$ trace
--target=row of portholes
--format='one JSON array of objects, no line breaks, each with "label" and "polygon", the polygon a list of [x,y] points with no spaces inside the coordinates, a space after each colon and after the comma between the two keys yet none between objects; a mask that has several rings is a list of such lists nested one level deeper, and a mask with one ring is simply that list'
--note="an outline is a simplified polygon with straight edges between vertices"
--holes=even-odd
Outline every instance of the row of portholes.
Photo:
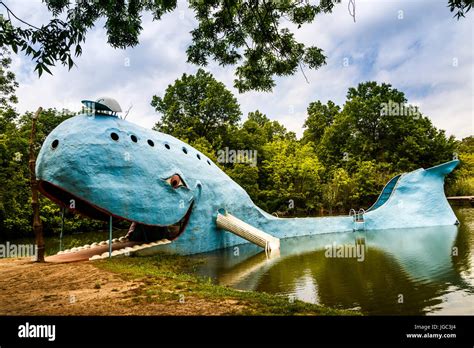
[{"label": "row of portholes", "polygon": [[[112,132],[110,136],[111,136],[112,140],[117,141],[119,140],[119,137],[117,133],[113,132]],[[130,137],[133,142],[136,143],[137,143],[138,140],[136,136],[132,134]],[[154,143],[152,140],[148,139],[147,142],[150,145],[148,146],[154,147]],[[183,147],[182,149],[183,153],[188,154],[188,151],[186,147]],[[171,148],[169,144],[166,143],[164,144],[165,148],[169,150]],[[201,157],[199,153],[197,153],[196,156],[200,161],[201,159]],[[211,165],[211,163],[208,159],[207,161],[208,165]]]}]

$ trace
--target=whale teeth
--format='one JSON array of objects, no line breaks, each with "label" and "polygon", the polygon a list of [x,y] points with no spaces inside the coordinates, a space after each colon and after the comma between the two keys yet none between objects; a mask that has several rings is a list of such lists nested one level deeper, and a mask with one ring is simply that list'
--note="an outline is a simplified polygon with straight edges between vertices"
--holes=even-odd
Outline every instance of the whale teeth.
[{"label": "whale teeth", "polygon": [[91,248],[94,247],[98,246],[100,244],[97,242],[95,242],[90,245]]},{"label": "whale teeth", "polygon": [[[119,256],[128,256],[132,253],[141,250],[150,248],[156,246],[171,243],[171,241],[167,239],[164,239],[156,241],[132,246],[128,246],[124,248],[112,251],[110,256],[114,257]],[[91,261],[109,258],[109,252],[107,251],[100,254],[94,255],[88,259]],[[108,245],[107,240],[102,242],[96,243],[96,245]],[[82,249],[87,247],[91,248],[95,246],[93,242],[91,245],[85,245]],[[117,240],[121,241],[125,240],[125,237],[122,237]],[[79,248],[74,248],[70,250],[73,251],[73,249],[81,250],[79,246]]]},{"label": "whale teeth", "polygon": [[121,243],[122,242],[128,241],[128,238],[124,236],[123,236],[118,239]]},{"label": "whale teeth", "polygon": [[86,244],[82,247],[85,249],[92,247],[89,245],[91,244]]}]

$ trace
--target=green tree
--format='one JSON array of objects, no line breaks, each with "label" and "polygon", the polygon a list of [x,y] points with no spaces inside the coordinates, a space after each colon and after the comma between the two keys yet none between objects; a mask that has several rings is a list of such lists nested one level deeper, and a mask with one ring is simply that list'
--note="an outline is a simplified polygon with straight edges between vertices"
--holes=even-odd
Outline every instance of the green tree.
[{"label": "green tree", "polygon": [[267,143],[264,148],[266,159],[263,163],[263,168],[268,174],[269,181],[272,184],[263,188],[263,193],[266,197],[269,211],[281,210],[285,211],[295,209],[295,214],[299,211],[310,212],[314,212],[318,208],[321,194],[321,186],[320,177],[324,168],[315,155],[312,143],[307,143],[303,145],[299,141],[283,140],[278,140]]},{"label": "green tree", "polygon": [[257,203],[259,199],[260,195],[260,190],[258,181],[259,177],[259,170],[257,166],[252,166],[246,163],[235,163],[230,169],[226,169],[226,173],[236,182],[243,187],[255,203]]},{"label": "green tree", "polygon": [[453,172],[455,173],[447,178],[447,194],[451,196],[474,196],[474,136],[470,136],[463,139],[458,144],[457,155],[460,161],[458,168]]},{"label": "green tree", "polygon": [[220,147],[229,127],[236,126],[240,119],[241,113],[239,105],[236,99],[223,83],[217,81],[211,74],[199,69],[195,75],[183,74],[181,78],[176,80],[173,85],[168,86],[163,97],[153,96],[151,104],[162,116],[161,120],[155,125],[154,129],[191,141],[205,137],[215,150]]},{"label": "green tree", "polygon": [[[28,163],[28,147],[31,128],[31,112],[20,116],[10,107],[0,110],[0,180],[1,184],[0,189],[0,240],[10,239],[19,237],[32,235],[31,223],[32,219],[30,181]],[[59,111],[53,109],[43,110],[37,125],[37,131],[35,147],[38,151],[48,134],[60,123],[74,114],[65,110]],[[54,203],[48,199],[40,197],[41,216],[45,235],[59,232],[60,224],[60,208]],[[87,219],[77,215],[68,215],[65,224],[65,231],[82,231],[102,228],[102,223]]]},{"label": "green tree", "polygon": [[348,172],[343,168],[336,168],[333,172],[328,181],[323,186],[322,200],[323,204],[328,210],[330,215],[336,212],[347,211],[347,208],[351,206],[351,202],[350,200],[354,190],[354,180],[351,179]]},{"label": "green tree", "polygon": [[11,59],[9,55],[8,50],[4,47],[0,47],[0,109],[4,109],[18,102],[15,91],[18,86],[18,82],[17,84],[14,73],[9,70]]},{"label": "green tree", "polygon": [[361,161],[357,163],[355,172],[351,176],[353,185],[353,189],[349,198],[350,208],[358,209],[361,208],[367,209],[374,203],[385,185],[393,175],[390,171],[390,165],[386,163],[378,163],[373,160],[371,161]]},{"label": "green tree", "polygon": [[303,127],[306,128],[303,135],[303,141],[309,141],[313,142],[317,146],[320,142],[322,137],[327,127],[332,125],[336,116],[340,111],[340,107],[330,100],[326,105],[321,103],[320,101],[316,101],[318,102],[313,102],[308,106],[307,111],[308,116],[304,123]]},{"label": "green tree", "polygon": [[269,142],[276,140],[289,139],[296,139],[296,135],[292,132],[288,132],[284,126],[277,121],[272,121],[265,115],[257,110],[253,112],[249,112],[247,119],[241,126],[234,128],[225,141],[224,145],[232,149],[247,149],[257,151],[258,157],[258,164],[260,164],[264,158],[263,146]]},{"label": "green tree", "polygon": [[325,165],[344,167],[356,161],[368,161],[375,160],[379,162],[392,163],[395,170],[400,171],[406,171],[421,167],[428,167],[452,159],[456,146],[454,137],[447,138],[444,131],[436,129],[428,118],[422,115],[418,109],[406,103],[406,99],[404,93],[393,88],[390,84],[371,82],[360,83],[356,88],[350,88],[347,94],[347,100],[341,112],[335,116],[333,124],[326,128],[318,148],[318,154]]}]

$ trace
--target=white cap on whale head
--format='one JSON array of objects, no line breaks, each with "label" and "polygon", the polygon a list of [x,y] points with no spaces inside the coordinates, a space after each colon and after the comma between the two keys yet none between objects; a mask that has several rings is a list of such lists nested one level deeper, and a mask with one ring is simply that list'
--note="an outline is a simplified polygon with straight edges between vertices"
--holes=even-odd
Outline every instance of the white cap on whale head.
[{"label": "white cap on whale head", "polygon": [[81,102],[87,107],[95,110],[101,112],[99,111],[104,111],[113,113],[122,112],[122,110],[119,103],[113,98],[107,97],[101,97],[100,99],[99,97],[96,101],[86,100],[82,100]]}]

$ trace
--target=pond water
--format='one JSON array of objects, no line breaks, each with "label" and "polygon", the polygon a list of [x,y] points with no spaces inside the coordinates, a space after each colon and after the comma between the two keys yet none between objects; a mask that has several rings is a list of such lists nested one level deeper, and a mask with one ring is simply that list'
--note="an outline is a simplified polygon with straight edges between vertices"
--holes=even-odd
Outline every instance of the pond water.
[{"label": "pond water", "polygon": [[254,245],[249,244],[197,256],[205,260],[197,269],[198,274],[212,278],[216,283],[240,289],[266,292],[288,297],[289,301],[296,299],[337,308],[358,310],[365,314],[386,315],[447,314],[474,314],[474,208],[461,208],[456,210],[456,214],[461,223],[459,227],[455,226],[339,233],[293,238],[282,240],[279,255],[267,255]]}]

